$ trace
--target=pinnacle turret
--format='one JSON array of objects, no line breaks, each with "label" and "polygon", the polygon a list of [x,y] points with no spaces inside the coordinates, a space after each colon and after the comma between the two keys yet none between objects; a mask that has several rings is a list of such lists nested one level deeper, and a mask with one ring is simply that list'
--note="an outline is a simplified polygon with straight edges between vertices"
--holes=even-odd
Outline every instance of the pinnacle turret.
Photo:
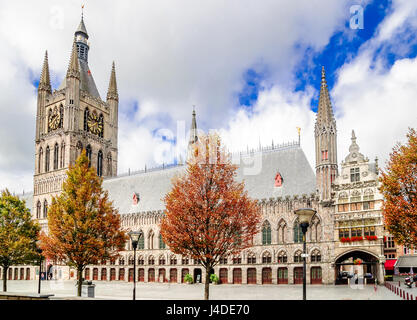
[{"label": "pinnacle turret", "polygon": [[326,78],[325,69],[323,65],[321,75],[321,87],[320,92],[318,109],[317,116],[317,123],[328,123],[333,121],[334,119],[333,111],[330,99]]},{"label": "pinnacle turret", "polygon": [[74,40],[73,45],[69,66],[68,68],[66,77],[74,77],[79,78],[80,76],[80,69],[78,60],[78,56],[76,43]]},{"label": "pinnacle turret", "polygon": [[196,113],[194,108],[193,107],[192,120],[190,134],[189,146],[190,145],[191,145],[198,141],[197,128],[196,117]]},{"label": "pinnacle turret", "polygon": [[118,101],[118,93],[115,68],[115,63],[113,62],[112,67],[111,76],[110,78],[108,91],[107,96],[107,100],[112,99],[114,99]]},{"label": "pinnacle turret", "polygon": [[52,89],[51,88],[50,78],[49,67],[48,56],[48,52],[46,51],[41,75],[38,89],[39,91],[44,90],[50,93],[51,93]]}]

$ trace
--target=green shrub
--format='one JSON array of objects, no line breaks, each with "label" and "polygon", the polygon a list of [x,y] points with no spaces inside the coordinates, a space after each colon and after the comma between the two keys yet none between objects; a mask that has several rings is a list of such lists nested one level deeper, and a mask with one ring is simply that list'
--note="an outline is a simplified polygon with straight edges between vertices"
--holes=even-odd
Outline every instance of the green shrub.
[{"label": "green shrub", "polygon": [[219,277],[215,274],[211,274],[210,277],[211,282],[215,283],[219,283]]},{"label": "green shrub", "polygon": [[189,283],[193,283],[193,278],[190,274],[186,274],[184,277],[184,282]]}]

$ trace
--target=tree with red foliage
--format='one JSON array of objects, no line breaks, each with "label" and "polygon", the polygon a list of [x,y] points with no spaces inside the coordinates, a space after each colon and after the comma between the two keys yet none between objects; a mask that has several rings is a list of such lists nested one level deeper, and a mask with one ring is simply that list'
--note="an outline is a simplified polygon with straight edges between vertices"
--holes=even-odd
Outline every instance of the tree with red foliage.
[{"label": "tree with red foliage", "polygon": [[417,134],[415,129],[410,128],[407,136],[408,140],[405,145],[398,144],[394,147],[389,160],[386,171],[382,173],[380,190],[384,197],[384,202],[382,207],[385,224],[388,230],[393,236],[395,241],[400,244],[407,246],[417,246]]},{"label": "tree with red foliage", "polygon": [[231,163],[230,157],[221,146],[219,135],[214,134],[204,136],[200,136],[184,174],[174,178],[172,190],[165,197],[166,215],[162,220],[160,228],[163,239],[172,252],[193,258],[198,260],[205,270],[205,283],[204,296],[205,300],[209,300],[209,292],[210,272],[222,256],[238,254],[244,249],[252,245],[253,236],[259,232],[260,212],[255,200],[250,199],[244,188],[244,182],[237,183],[235,179],[237,166]]},{"label": "tree with red foliage", "polygon": [[116,210],[108,199],[108,192],[102,190],[102,178],[98,177],[95,168],[89,166],[89,161],[84,150],[77,160],[75,166],[70,166],[67,172],[67,178],[63,184],[63,192],[58,196],[52,198],[52,203],[48,211],[48,219],[49,235],[41,233],[41,246],[44,255],[50,259],[58,261],[77,269],[78,281],[78,296],[81,296],[82,272],[87,265],[97,264],[99,260],[105,260],[115,258],[124,247],[128,237],[120,228],[120,218]]}]

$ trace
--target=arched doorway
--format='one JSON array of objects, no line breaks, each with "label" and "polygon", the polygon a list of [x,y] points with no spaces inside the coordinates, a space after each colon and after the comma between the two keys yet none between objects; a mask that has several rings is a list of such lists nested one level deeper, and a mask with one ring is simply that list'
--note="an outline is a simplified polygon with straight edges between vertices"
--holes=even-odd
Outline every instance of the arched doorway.
[{"label": "arched doorway", "polygon": [[112,281],[116,280],[116,270],[115,268],[111,268],[110,271],[110,281]]},{"label": "arched doorway", "polygon": [[335,284],[348,284],[348,278],[351,284],[360,283],[365,283],[365,278],[367,284],[375,283],[375,280],[379,278],[382,279],[383,275],[378,274],[383,270],[379,270],[379,259],[372,253],[361,250],[351,250],[340,255],[335,261]]},{"label": "arched doorway", "polygon": [[107,270],[106,268],[102,268],[101,275],[101,279],[102,281],[106,281],[107,279]]},{"label": "arched doorway", "polygon": [[86,280],[90,280],[90,270],[91,269],[87,268],[85,270],[85,278]]},{"label": "arched doorway", "polygon": [[262,284],[272,284],[272,269],[270,268],[263,268],[262,271]]},{"label": "arched doorway", "polygon": [[322,271],[321,267],[311,267],[310,272],[310,283],[313,284],[322,284]]},{"label": "arched doorway", "polygon": [[133,276],[134,270],[133,268],[129,268],[128,273],[128,282],[133,282]]},{"label": "arched doorway", "polygon": [[12,268],[9,268],[8,273],[8,280],[12,280],[12,272],[13,272]]},{"label": "arched doorway", "polygon": [[162,282],[162,283],[166,282],[166,272],[165,268],[160,268],[158,271],[158,282]]},{"label": "arched doorway", "polygon": [[202,281],[202,270],[199,268],[195,268],[194,271],[194,283],[201,283]]},{"label": "arched doorway", "polygon": [[302,284],[303,282],[303,267],[295,267],[294,270],[294,284]]},{"label": "arched doorway", "polygon": [[24,268],[20,268],[20,280],[24,280],[24,270],[25,272]]},{"label": "arched doorway", "polygon": [[98,268],[94,268],[93,271],[93,280],[98,280]]},{"label": "arched doorway", "polygon": [[138,281],[140,282],[144,282],[145,280],[145,272],[144,268],[139,268],[138,271]]},{"label": "arched doorway", "polygon": [[241,284],[242,282],[242,270],[239,268],[234,268],[233,271],[233,284]]},{"label": "arched doorway", "polygon": [[148,282],[155,282],[155,269],[151,268],[148,271]]},{"label": "arched doorway", "polygon": [[187,274],[189,273],[189,269],[188,268],[184,268],[183,270],[182,268],[181,275],[181,283],[184,283],[184,279]]},{"label": "arched doorway", "polygon": [[176,283],[177,281],[177,269],[175,268],[171,268],[170,271],[170,283]]},{"label": "arched doorway", "polygon": [[228,272],[227,268],[221,268],[219,272],[219,279],[221,284],[227,284],[228,282]]},{"label": "arched doorway", "polygon": [[123,268],[119,270],[119,281],[124,281],[125,279],[125,269]]},{"label": "arched doorway", "polygon": [[280,284],[288,284],[288,268],[284,267],[280,267],[279,269],[278,267],[278,279],[277,283]]},{"label": "arched doorway", "polygon": [[26,268],[26,280],[30,280],[30,268]]},{"label": "arched doorway", "polygon": [[248,268],[247,271],[247,284],[256,284],[256,269],[254,268]]}]

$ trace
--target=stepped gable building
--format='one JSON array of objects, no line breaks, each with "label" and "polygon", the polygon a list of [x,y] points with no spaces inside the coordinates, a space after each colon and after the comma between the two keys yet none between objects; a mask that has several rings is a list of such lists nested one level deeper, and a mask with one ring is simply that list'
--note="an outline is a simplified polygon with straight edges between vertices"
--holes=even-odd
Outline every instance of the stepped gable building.
[{"label": "stepped gable building", "polygon": [[[356,273],[362,278],[369,273],[368,282],[384,280],[383,264],[385,260],[383,240],[384,233],[381,212],[381,196],[378,192],[377,164],[371,164],[360,152],[353,132],[348,156],[342,162],[339,176],[337,156],[337,134],[336,125],[323,67],[317,116],[314,133],[316,161],[314,172],[298,142],[284,145],[258,149],[235,155],[233,159],[239,163],[237,180],[244,180],[248,194],[259,202],[262,215],[261,232],[254,238],[254,245],[237,256],[223,257],[214,270],[223,283],[293,284],[302,283],[302,234],[294,210],[303,207],[311,207],[317,211],[307,232],[307,282],[313,284],[348,283],[347,275]],[[114,63],[112,68],[106,102],[101,99],[88,64],[89,47],[87,31],[83,19],[76,32],[66,78],[58,90],[52,92],[49,75],[48,58],[46,54],[39,87],[36,126],[34,192],[23,196],[33,215],[47,230],[47,209],[52,195],[59,194],[68,164],[74,164],[82,149],[86,149],[91,164],[104,179],[103,185],[121,216],[122,227],[127,230],[142,230],[144,235],[139,244],[137,255],[137,280],[148,282],[182,282],[185,274],[191,273],[196,281],[202,278],[202,268],[197,261],[172,253],[165,245],[159,231],[159,223],[164,214],[163,196],[170,190],[172,177],[185,171],[185,165],[170,166],[117,177],[118,96]],[[116,261],[102,261],[100,265],[90,266],[83,272],[86,279],[108,281],[133,281],[133,253],[130,243],[126,243],[126,249]],[[54,278],[73,279],[77,274],[65,266],[54,265],[53,261],[45,261],[45,268]],[[18,266],[10,268],[8,276],[12,279],[36,278],[34,267]],[[189,148],[198,141],[196,113],[193,109]]]}]

